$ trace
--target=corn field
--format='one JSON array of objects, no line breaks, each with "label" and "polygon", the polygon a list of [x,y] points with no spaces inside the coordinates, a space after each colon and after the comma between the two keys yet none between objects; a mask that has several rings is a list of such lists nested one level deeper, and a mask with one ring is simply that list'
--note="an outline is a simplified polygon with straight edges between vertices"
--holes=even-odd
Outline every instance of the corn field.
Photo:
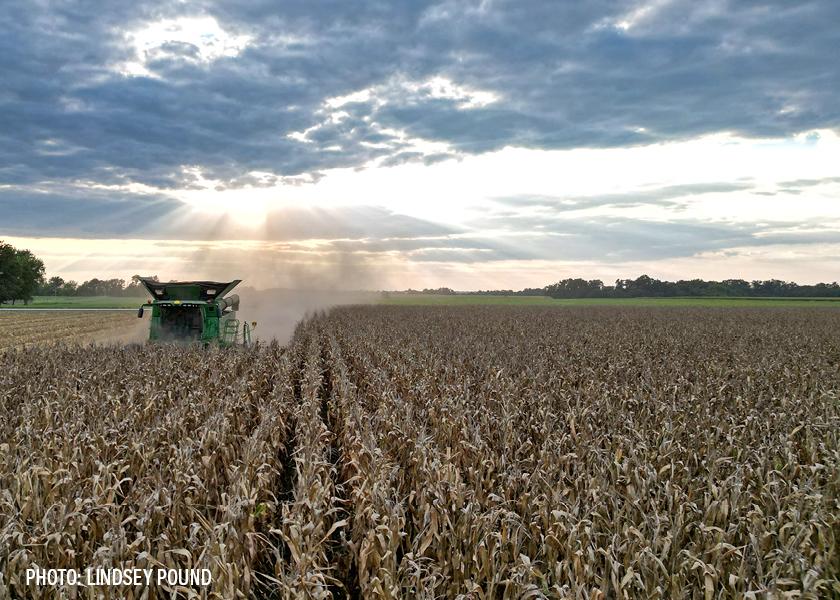
[{"label": "corn field", "polygon": [[[0,598],[587,598],[840,598],[840,313],[831,309],[699,309],[355,306],[334,309],[300,322],[291,343],[228,349],[141,345],[105,346],[33,345],[0,352]],[[128,567],[209,568],[213,582],[207,587],[156,586],[119,588],[27,586],[23,573],[35,564],[43,568]]]}]

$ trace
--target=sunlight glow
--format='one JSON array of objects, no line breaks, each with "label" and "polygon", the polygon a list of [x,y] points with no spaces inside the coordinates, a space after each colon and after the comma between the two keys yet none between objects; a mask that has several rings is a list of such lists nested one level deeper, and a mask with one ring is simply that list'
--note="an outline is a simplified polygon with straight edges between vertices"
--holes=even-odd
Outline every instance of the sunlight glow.
[{"label": "sunlight glow", "polygon": [[[806,133],[787,140],[755,140],[720,134],[688,141],[629,148],[558,151],[507,148],[492,153],[447,160],[430,165],[415,161],[391,167],[372,165],[365,169],[331,169],[316,178],[305,176],[284,177],[266,173],[252,173],[248,184],[231,187],[209,177],[197,166],[183,167],[189,187],[171,192],[134,184],[130,191],[173,195],[194,210],[228,215],[235,223],[259,229],[268,213],[289,206],[329,207],[344,206],[385,206],[398,213],[420,219],[470,228],[475,219],[494,210],[514,210],[519,214],[539,214],[539,209],[505,204],[518,198],[545,198],[543,203],[567,205],[563,212],[569,217],[623,216],[657,220],[692,219],[753,222],[758,214],[766,222],[819,218],[834,224],[840,220],[836,158],[840,153],[840,137],[830,130]],[[693,195],[690,186],[665,203],[644,195],[669,186],[714,184],[733,183],[733,190]],[[445,151],[447,147],[404,138],[426,153]],[[642,197],[640,201],[622,202],[622,195]],[[806,180],[803,189],[791,189],[790,183]]]},{"label": "sunlight glow", "polygon": [[[840,249],[840,179],[836,167],[840,138],[832,131],[813,131],[784,140],[761,140],[719,134],[687,141],[631,148],[552,151],[512,148],[430,164],[412,162],[390,167],[372,165],[364,169],[333,169],[313,177],[254,172],[234,182],[219,181],[197,166],[183,166],[184,187],[174,191],[143,185],[109,186],[79,181],[76,186],[170,197],[182,201],[183,207],[156,221],[147,221],[141,233],[170,236],[167,240],[78,240],[69,245],[60,240],[21,238],[20,244],[42,253],[49,269],[80,278],[130,270],[153,261],[166,276],[183,276],[197,269],[207,274],[232,270],[260,281],[260,286],[291,285],[294,273],[326,274],[340,274],[350,263],[373,287],[438,286],[457,282],[461,289],[491,288],[502,276],[507,287],[543,285],[563,273],[588,275],[604,278],[646,272],[656,276],[728,276],[748,266],[753,274],[802,280],[833,280]],[[767,243],[641,263],[605,257],[604,261],[547,259],[544,248],[562,248],[574,241],[576,224],[626,219],[637,222],[724,224],[729,227],[753,226],[759,218]],[[406,230],[404,243],[386,243],[366,221],[372,207],[386,210],[382,214],[448,228],[444,241]],[[317,231],[359,231],[349,239],[325,239]],[[797,235],[817,235],[813,243],[795,244]],[[534,224],[531,229],[507,226],[518,219]],[[359,283],[336,281],[329,284],[357,290]],[[556,231],[538,224],[568,222]],[[285,220],[307,210],[304,220]],[[178,240],[179,231],[192,241]],[[327,218],[326,230],[317,224]],[[487,246],[474,240],[493,240]]]}]

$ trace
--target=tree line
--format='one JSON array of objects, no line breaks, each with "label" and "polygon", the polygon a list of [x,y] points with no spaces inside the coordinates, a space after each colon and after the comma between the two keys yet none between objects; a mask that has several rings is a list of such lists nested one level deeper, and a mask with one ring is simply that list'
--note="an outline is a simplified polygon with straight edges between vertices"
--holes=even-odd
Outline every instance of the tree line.
[{"label": "tree line", "polygon": [[617,279],[614,285],[606,285],[600,280],[586,280],[579,278],[569,278],[544,287],[545,295],[555,298],[617,298],[640,297],[835,297],[840,297],[840,286],[837,282],[802,285],[777,279],[748,281],[741,279],[730,279],[719,281],[708,281],[700,279],[669,281],[664,281],[643,275],[635,279]]},{"label": "tree line", "polygon": [[[617,279],[613,285],[607,285],[601,280],[596,279],[588,280],[581,278],[567,278],[541,288],[526,288],[520,291],[506,290],[488,290],[468,293],[480,295],[528,296],[548,296],[554,298],[622,298],[645,297],[840,297],[840,286],[837,282],[802,285],[777,279],[748,281],[741,279],[728,279],[720,281],[708,281],[700,279],[680,280],[673,282],[656,279],[646,275],[642,275],[635,279]],[[441,293],[429,289],[427,293]]]},{"label": "tree line", "polygon": [[642,275],[635,279],[617,279],[613,285],[607,285],[599,279],[567,278],[540,288],[526,288],[522,290],[503,289],[457,292],[447,287],[432,289],[414,290],[409,288],[401,294],[446,295],[538,296],[547,296],[560,299],[587,298],[680,297],[840,297],[840,286],[837,282],[802,285],[777,279],[748,281],[741,279],[728,279],[720,281],[708,281],[700,279],[669,281],[658,280],[647,275]]},{"label": "tree line", "polygon": [[[665,281],[642,275],[634,279],[617,279],[613,285],[607,285],[600,279],[567,278],[541,288],[526,288],[522,290],[485,290],[474,292],[456,292],[450,288],[411,290],[400,293],[449,295],[464,293],[476,295],[530,296],[548,296],[554,298],[612,298],[701,296],[758,297],[840,297],[840,285],[836,282],[805,285],[775,279],[759,280],[728,279],[720,281],[708,281],[700,279]],[[140,281],[141,275],[134,275],[127,281],[123,279],[93,279],[79,283],[56,276],[46,279],[44,263],[28,250],[20,250],[0,240],[0,303],[21,301],[28,302],[36,295],[49,296],[95,296],[140,297],[147,295],[147,291]],[[150,278],[158,281],[157,275]]]},{"label": "tree line", "polygon": [[[30,302],[34,296],[108,296],[141,297],[149,294],[140,282],[141,275],[135,275],[127,282],[123,279],[111,279],[103,280],[96,278],[79,283],[56,276],[46,279],[44,263],[28,250],[20,250],[0,240],[0,303]],[[150,278],[157,280],[157,275]]]},{"label": "tree line", "polygon": [[[133,275],[129,281],[119,278],[103,280],[96,278],[86,281],[80,284],[72,280],[66,281],[58,275],[43,281],[39,287],[36,295],[47,296],[103,296],[126,297],[140,297],[147,296],[148,292],[140,281],[141,275]],[[157,281],[157,276],[147,277]]]}]

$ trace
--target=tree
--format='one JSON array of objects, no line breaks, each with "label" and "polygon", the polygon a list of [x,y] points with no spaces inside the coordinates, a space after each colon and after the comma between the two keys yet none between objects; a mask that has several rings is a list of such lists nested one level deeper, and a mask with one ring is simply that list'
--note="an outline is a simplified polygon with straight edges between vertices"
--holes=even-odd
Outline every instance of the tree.
[{"label": "tree", "polygon": [[602,297],[604,293],[604,283],[600,280],[585,280],[581,278],[567,278],[545,288],[546,295],[556,298],[573,298],[596,297]]},{"label": "tree", "polygon": [[16,294],[17,298],[23,300],[26,304],[30,301],[44,282],[45,268],[43,262],[28,250],[21,250],[17,252],[16,258],[18,265],[18,285]]},{"label": "tree", "polygon": [[61,277],[57,276],[52,276],[42,288],[42,294],[47,295],[56,296],[60,294],[63,289],[65,285],[65,281]]},{"label": "tree", "polygon": [[72,296],[76,295],[78,286],[78,282],[71,280],[66,281],[62,287],[60,295],[65,296]]},{"label": "tree", "polygon": [[125,282],[123,279],[113,278],[103,282],[102,290],[106,296],[118,296],[122,295],[125,286]]},{"label": "tree", "polygon": [[142,285],[141,279],[150,279],[154,281],[159,281],[158,276],[144,277],[136,274],[131,277],[130,283],[126,286],[122,292],[122,296],[133,297],[138,297],[147,296],[148,292],[143,284]]},{"label": "tree", "polygon": [[16,254],[16,249],[12,246],[0,241],[0,303],[10,301],[15,298],[17,283],[17,265],[15,260]]},{"label": "tree", "polygon": [[27,250],[18,250],[10,245],[0,241],[0,302],[22,300],[28,303],[43,284],[44,278],[44,263]]}]

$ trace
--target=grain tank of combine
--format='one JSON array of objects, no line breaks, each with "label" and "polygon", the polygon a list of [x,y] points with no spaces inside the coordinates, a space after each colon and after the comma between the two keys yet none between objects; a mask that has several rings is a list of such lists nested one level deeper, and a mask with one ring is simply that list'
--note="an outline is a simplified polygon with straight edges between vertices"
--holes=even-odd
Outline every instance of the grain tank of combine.
[{"label": "grain tank of combine", "polygon": [[227,294],[242,281],[225,282],[194,281],[184,282],[160,282],[145,278],[141,280],[153,299],[139,308],[138,317],[142,317],[146,308],[151,309],[149,341],[162,341],[217,343],[225,347],[239,343],[251,344],[251,326],[246,322],[240,323],[236,316],[239,306],[239,296]]}]

